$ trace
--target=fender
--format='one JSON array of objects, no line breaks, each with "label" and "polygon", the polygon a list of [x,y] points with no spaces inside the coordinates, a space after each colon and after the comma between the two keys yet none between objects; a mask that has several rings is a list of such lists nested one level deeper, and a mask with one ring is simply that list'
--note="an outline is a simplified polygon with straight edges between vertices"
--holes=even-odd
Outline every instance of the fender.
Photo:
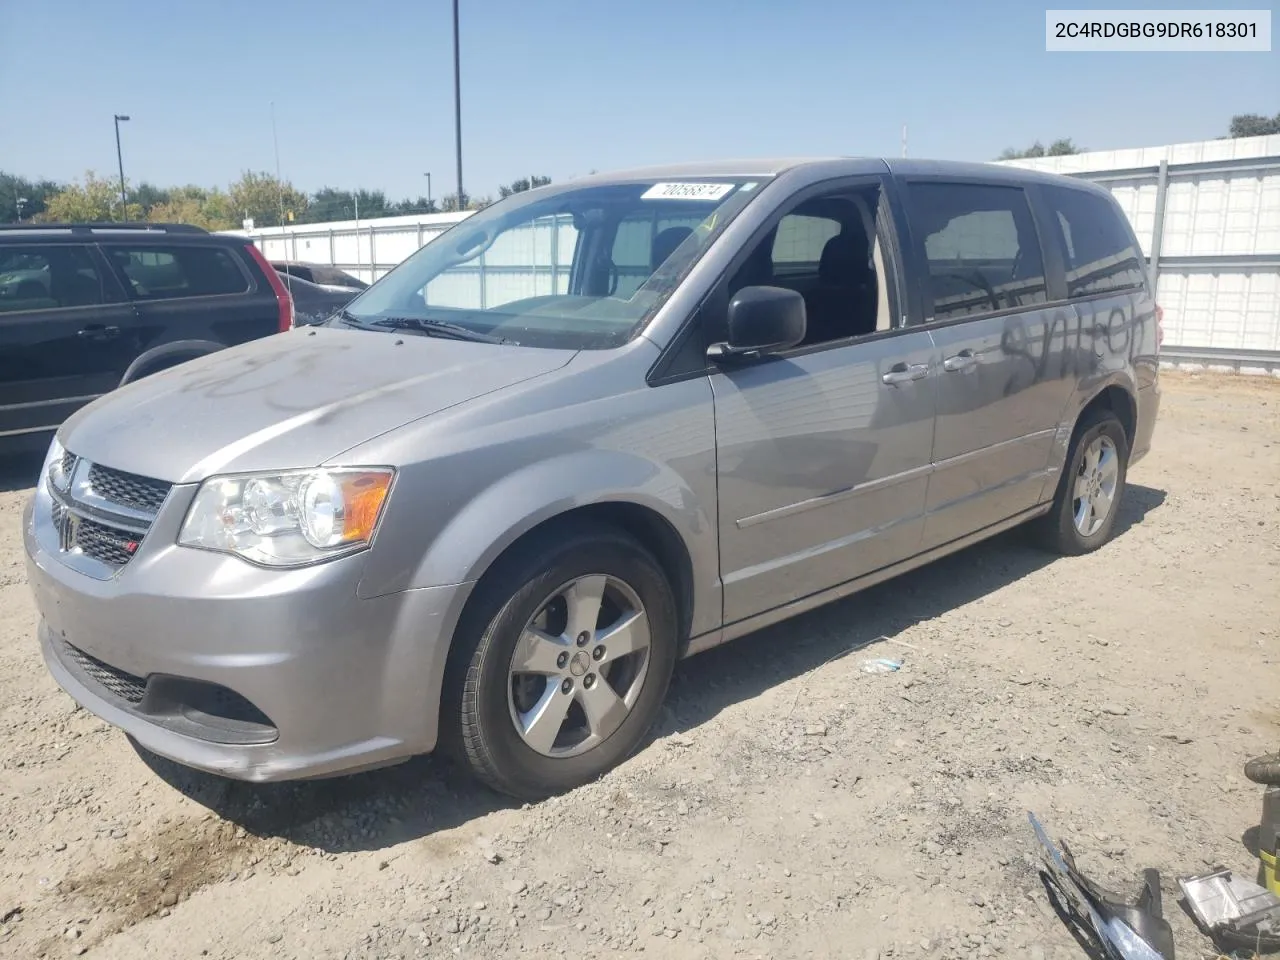
[{"label": "fender", "polygon": [[1118,387],[1127,395],[1136,415],[1137,388],[1130,369],[1124,368],[1109,373],[1102,377],[1083,382],[1080,387],[1072,396],[1055,433],[1047,467],[1049,471],[1040,495],[1041,502],[1054,496],[1064,466],[1075,426],[1082,412],[1095,400],[1111,387]]},{"label": "fender", "polygon": [[[627,503],[649,509],[667,521],[681,539],[690,557],[694,580],[692,629],[695,634],[719,625],[720,614],[716,526],[683,476],[666,466],[625,451],[605,449],[583,449],[538,462],[504,476],[460,506],[432,538],[427,550],[412,569],[368,567],[358,593],[366,598],[397,590],[476,582],[508,547],[538,524],[581,507],[606,503]],[[397,582],[407,573],[407,582]]]},{"label": "fender", "polygon": [[226,345],[215,341],[205,340],[180,340],[154,346],[135,358],[126,370],[121,380],[121,386],[129,383],[139,376],[142,371],[160,361],[167,360],[174,360],[181,356],[185,360],[200,357],[224,349]]}]

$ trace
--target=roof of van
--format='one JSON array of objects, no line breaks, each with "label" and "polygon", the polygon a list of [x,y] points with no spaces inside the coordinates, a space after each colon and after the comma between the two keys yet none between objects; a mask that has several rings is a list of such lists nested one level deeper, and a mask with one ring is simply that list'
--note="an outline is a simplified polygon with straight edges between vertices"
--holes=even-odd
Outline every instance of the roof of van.
[{"label": "roof of van", "polygon": [[1005,181],[1026,182],[1062,182],[1066,179],[1087,187],[1087,182],[1054,174],[1003,164],[904,158],[846,157],[796,157],[790,158],[732,159],[668,164],[596,173],[585,179],[610,181],[655,179],[725,177],[771,177],[802,167],[822,167],[825,173],[833,176],[891,172],[899,176],[928,175],[987,178],[997,177]]}]

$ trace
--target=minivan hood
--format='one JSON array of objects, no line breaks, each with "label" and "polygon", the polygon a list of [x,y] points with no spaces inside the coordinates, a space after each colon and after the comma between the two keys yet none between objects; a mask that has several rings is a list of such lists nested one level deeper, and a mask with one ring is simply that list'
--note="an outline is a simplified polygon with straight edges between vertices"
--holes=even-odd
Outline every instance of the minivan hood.
[{"label": "minivan hood", "polygon": [[330,328],[302,328],[224,350],[139,380],[95,401],[72,416],[58,432],[64,447],[79,456],[129,472],[177,483],[199,481],[213,474],[314,466],[389,430],[477,397],[564,367],[576,352]]}]

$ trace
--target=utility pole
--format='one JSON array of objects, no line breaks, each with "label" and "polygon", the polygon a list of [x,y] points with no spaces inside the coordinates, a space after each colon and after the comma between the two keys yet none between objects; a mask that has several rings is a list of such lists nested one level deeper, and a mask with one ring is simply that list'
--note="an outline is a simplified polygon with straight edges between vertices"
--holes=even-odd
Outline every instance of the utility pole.
[{"label": "utility pole", "polygon": [[453,0],[454,77],[455,83],[455,128],[457,179],[457,202],[459,210],[465,209],[465,195],[463,189],[463,174],[461,120],[460,75],[459,28],[459,0]]},{"label": "utility pole", "polygon": [[18,221],[20,223],[22,222],[24,207],[28,202],[28,198],[24,197],[16,197],[16,202]]},{"label": "utility pole", "polygon": [[902,128],[902,135],[901,154],[903,158],[907,158],[908,129],[907,124],[904,124]]},{"label": "utility pole", "polygon": [[121,207],[121,220],[128,220],[126,188],[124,176],[119,124],[123,121],[130,121],[130,116],[115,114],[114,116],[119,175]]},{"label": "utility pole", "polygon": [[432,180],[431,182],[432,174],[426,171],[425,176],[427,180],[427,195],[428,207],[430,207],[432,203]]}]

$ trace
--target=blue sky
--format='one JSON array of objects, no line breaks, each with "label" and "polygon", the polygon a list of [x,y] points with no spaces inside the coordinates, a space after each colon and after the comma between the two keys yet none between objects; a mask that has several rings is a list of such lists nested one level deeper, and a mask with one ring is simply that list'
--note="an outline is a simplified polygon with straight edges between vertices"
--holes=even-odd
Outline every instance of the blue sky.
[{"label": "blue sky", "polygon": [[[1232,114],[1280,112],[1280,52],[1241,54],[1052,54],[1044,52],[1044,4],[1010,2],[765,0],[461,0],[464,182],[469,194],[494,194],[497,184],[534,172],[560,179],[598,169],[686,159],[783,155],[898,155],[902,123],[907,123],[911,156],[984,161],[1005,148],[1066,136],[1091,149],[1163,144],[1222,136]],[[432,171],[436,197],[455,188],[450,0],[78,0],[0,0],[0,83],[6,115],[0,126],[0,168],[24,175],[71,179],[88,170],[115,175],[113,112],[133,116],[123,128],[126,173],[132,182],[226,184],[247,168],[274,171],[270,102],[276,105],[282,173],[305,191],[326,185],[383,189],[393,198],[425,192],[425,171]],[[1125,2],[1126,8],[1171,6]]]}]

